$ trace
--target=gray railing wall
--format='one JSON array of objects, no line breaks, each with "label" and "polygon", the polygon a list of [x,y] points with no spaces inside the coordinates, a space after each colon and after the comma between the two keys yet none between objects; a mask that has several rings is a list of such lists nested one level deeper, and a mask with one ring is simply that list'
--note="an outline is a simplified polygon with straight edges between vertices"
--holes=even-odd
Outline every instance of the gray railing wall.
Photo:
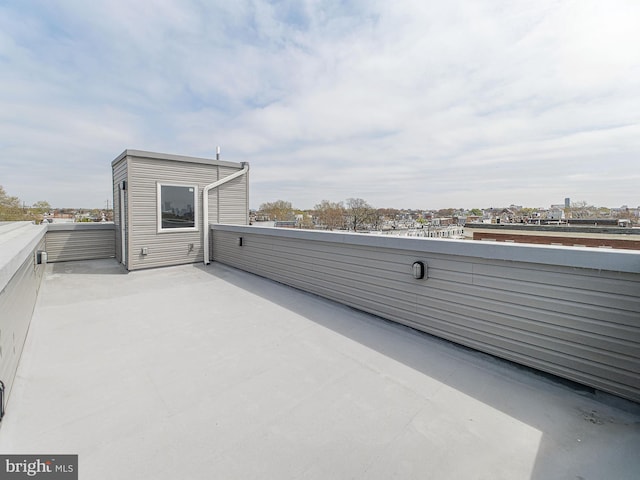
[{"label": "gray railing wall", "polygon": [[34,225],[29,222],[12,222],[0,225],[0,379],[5,385],[5,404],[11,390],[31,320],[44,270],[44,264],[38,264],[37,252],[44,249],[46,227]]},{"label": "gray railing wall", "polygon": [[[458,343],[640,402],[640,252],[629,251],[429,239],[422,239],[225,225],[213,225],[212,259],[342,303]],[[427,265],[427,276],[420,280],[413,278],[412,265],[417,260]]]},{"label": "gray railing wall", "polygon": [[38,263],[38,251],[46,251],[50,262],[107,258],[115,256],[115,232],[113,224],[62,224],[34,225],[30,222],[8,222],[0,224],[0,379],[5,385],[5,402],[9,397],[30,324],[44,270],[45,263]]},{"label": "gray railing wall", "polygon": [[115,257],[115,226],[111,223],[74,223],[66,224],[48,224],[46,239],[46,248],[48,255],[48,261],[53,263],[67,261],[99,259]]}]

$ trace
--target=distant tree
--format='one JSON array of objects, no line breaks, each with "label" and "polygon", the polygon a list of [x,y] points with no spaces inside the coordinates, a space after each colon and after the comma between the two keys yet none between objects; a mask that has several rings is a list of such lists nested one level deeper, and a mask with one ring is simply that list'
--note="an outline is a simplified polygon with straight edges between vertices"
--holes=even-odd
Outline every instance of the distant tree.
[{"label": "distant tree", "polygon": [[8,195],[2,186],[0,186],[0,221],[4,221],[21,220],[23,213],[20,207],[20,201],[18,197]]},{"label": "distant tree", "polygon": [[295,213],[298,220],[297,226],[304,229],[312,229],[314,228],[312,213],[308,211],[298,210]]},{"label": "distant tree", "polygon": [[269,216],[272,221],[290,221],[295,219],[294,211],[291,202],[280,200],[276,200],[278,201],[267,203],[263,203],[260,207],[260,211],[264,214]]},{"label": "distant tree", "polygon": [[331,202],[327,200],[322,200],[319,204],[315,205],[314,210],[318,222],[322,225],[326,226],[329,230],[345,228],[345,210],[343,202]]},{"label": "distant tree", "polygon": [[440,217],[448,217],[453,216],[456,211],[456,209],[452,208],[448,208],[444,209],[441,209],[437,211],[437,215]]},{"label": "distant tree", "polygon": [[471,215],[478,216],[482,216],[483,214],[482,210],[481,210],[477,208],[474,208],[469,211],[470,216]]},{"label": "distant tree", "polygon": [[29,221],[38,220],[37,216],[28,210],[24,209],[21,205],[21,200],[17,197],[8,195],[2,186],[0,186],[0,221]]},{"label": "distant tree", "polygon": [[616,209],[614,214],[613,216],[618,219],[625,219],[630,220],[634,219],[635,215],[634,212],[627,207],[623,207],[625,208]]},{"label": "distant tree", "polygon": [[395,220],[395,219],[401,215],[401,211],[397,209],[391,208],[380,208],[378,209],[377,210],[378,214],[384,219],[391,221]]},{"label": "distant tree", "polygon": [[31,208],[34,212],[41,215],[45,213],[50,212],[52,208],[49,202],[40,200],[34,203]]},{"label": "distant tree", "polygon": [[[571,218],[587,218],[592,216],[594,211],[596,210],[594,206],[589,206],[586,201],[578,201],[576,202],[572,202],[570,208]],[[565,215],[567,213],[565,210]]]},{"label": "distant tree", "polygon": [[372,209],[369,221],[372,230],[381,230],[384,220],[383,216],[381,215],[377,209]]},{"label": "distant tree", "polygon": [[376,210],[363,199],[359,198],[350,198],[346,200],[346,214],[347,224],[349,229],[355,231],[370,227],[379,223],[379,216]]},{"label": "distant tree", "polygon": [[597,211],[597,215],[600,217],[607,217],[611,216],[611,209],[606,207],[598,207]]},{"label": "distant tree", "polygon": [[520,209],[519,213],[522,215],[526,216],[530,216],[536,213],[537,209],[528,207],[523,207],[525,208]]}]

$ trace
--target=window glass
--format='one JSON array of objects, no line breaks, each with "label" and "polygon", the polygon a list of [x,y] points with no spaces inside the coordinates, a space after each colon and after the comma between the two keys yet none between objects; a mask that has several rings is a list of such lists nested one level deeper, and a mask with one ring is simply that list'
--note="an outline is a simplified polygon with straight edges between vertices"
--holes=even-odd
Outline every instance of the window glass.
[{"label": "window glass", "polygon": [[161,217],[161,229],[186,228],[195,228],[195,191],[194,187],[166,185],[161,185],[160,203]]}]

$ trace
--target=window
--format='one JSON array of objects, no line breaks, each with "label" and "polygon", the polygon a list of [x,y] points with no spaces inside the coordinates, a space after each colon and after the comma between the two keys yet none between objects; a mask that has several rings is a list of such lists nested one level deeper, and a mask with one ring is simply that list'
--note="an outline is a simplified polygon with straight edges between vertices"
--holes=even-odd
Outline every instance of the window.
[{"label": "window", "polygon": [[158,232],[194,231],[198,231],[197,222],[197,186],[189,185],[161,184],[157,183],[157,192]]}]

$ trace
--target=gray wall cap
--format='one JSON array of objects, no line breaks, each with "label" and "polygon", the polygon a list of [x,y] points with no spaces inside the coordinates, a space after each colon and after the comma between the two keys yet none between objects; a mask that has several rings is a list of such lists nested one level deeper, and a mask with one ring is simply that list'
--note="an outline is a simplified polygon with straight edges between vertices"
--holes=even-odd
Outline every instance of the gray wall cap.
[{"label": "gray wall cap", "polygon": [[0,224],[0,292],[4,289],[15,274],[27,258],[31,256],[46,233],[47,229],[46,225],[36,225],[31,222],[12,222]]},{"label": "gray wall cap", "polygon": [[610,271],[640,273],[640,251],[629,250],[540,245],[431,238],[415,238],[328,231],[299,230],[253,226],[245,226],[222,224],[215,224],[210,227],[217,230],[266,236],[283,237],[341,244],[399,249],[425,253],[463,256],[467,257],[554,265]]}]

